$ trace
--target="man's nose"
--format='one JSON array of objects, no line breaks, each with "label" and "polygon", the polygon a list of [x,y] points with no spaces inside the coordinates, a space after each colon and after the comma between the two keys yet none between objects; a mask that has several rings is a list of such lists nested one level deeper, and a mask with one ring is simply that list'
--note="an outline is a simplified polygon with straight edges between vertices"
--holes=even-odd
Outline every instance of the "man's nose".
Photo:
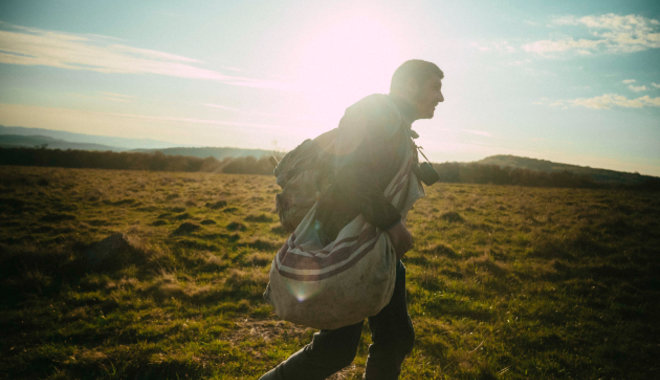
[{"label": "man's nose", "polygon": [[444,102],[445,99],[442,93],[440,92],[439,91],[437,98],[437,100],[440,104],[440,102]]}]

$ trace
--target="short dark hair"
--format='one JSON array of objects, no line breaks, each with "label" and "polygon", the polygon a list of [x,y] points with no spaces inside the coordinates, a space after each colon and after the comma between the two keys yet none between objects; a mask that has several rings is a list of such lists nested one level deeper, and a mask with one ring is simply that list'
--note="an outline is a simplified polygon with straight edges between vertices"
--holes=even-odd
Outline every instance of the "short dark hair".
[{"label": "short dark hair", "polygon": [[419,84],[423,83],[426,80],[433,75],[438,76],[441,80],[444,76],[444,74],[440,68],[435,64],[431,62],[417,59],[413,59],[405,62],[396,69],[391,79],[390,92],[395,92],[403,87],[410,79],[414,79]]}]

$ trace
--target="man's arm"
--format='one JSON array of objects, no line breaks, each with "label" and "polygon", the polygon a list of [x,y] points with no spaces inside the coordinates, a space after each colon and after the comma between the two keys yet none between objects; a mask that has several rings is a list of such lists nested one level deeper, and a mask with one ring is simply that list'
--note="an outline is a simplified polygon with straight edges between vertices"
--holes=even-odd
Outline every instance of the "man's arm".
[{"label": "man's arm", "polygon": [[365,99],[347,110],[339,125],[338,152],[338,161],[336,162],[335,185],[336,194],[352,209],[358,211],[371,224],[383,230],[387,230],[398,223],[401,218],[399,211],[384,197],[384,190],[391,180],[399,165],[398,154],[400,142],[396,137],[400,132],[400,121],[398,112],[382,100],[374,97]]},{"label": "man's arm", "polygon": [[401,259],[407,251],[411,249],[413,244],[413,240],[412,236],[402,221],[400,221],[387,230],[387,235],[388,234],[394,247],[397,257],[397,259]]},{"label": "man's arm", "polygon": [[[349,193],[349,187],[340,186],[339,189],[345,192],[345,197],[350,200],[349,203],[353,209],[359,209],[366,221],[382,230],[387,232],[393,245],[398,259],[402,258],[406,252],[412,248],[413,240],[412,236],[401,219],[400,212],[383,196],[383,190],[375,186],[376,180],[368,181],[360,181],[360,177],[351,178],[355,182],[354,186],[359,190],[352,196]],[[367,178],[372,174],[367,170],[361,173],[361,170],[348,170],[354,175],[358,172]],[[346,176],[342,182],[346,185]]]}]

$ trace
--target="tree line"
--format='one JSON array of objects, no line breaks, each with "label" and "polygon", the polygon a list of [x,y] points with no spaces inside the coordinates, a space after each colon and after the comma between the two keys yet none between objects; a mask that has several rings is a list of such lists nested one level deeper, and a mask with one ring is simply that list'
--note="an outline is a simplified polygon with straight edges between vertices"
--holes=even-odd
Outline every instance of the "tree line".
[{"label": "tree line", "polygon": [[[0,148],[0,165],[12,165],[81,168],[163,171],[204,172],[254,174],[271,175],[274,167],[269,157],[256,158],[251,156],[245,157],[232,157],[219,160],[213,157],[202,158],[187,156],[166,155],[158,151],[154,153],[70,150],[48,149],[42,148]],[[433,165],[440,177],[440,182],[511,185],[549,187],[594,188],[603,187],[616,187],[616,185],[599,182],[588,176],[567,171],[547,172],[485,164],[447,162]],[[617,185],[621,187],[631,187],[645,189],[660,190],[660,179],[653,179],[639,185],[631,186]]]},{"label": "tree line", "polygon": [[550,172],[544,172],[521,168],[503,167],[492,165],[472,163],[449,163],[433,164],[440,177],[440,181],[446,182],[486,184],[510,185],[550,187],[594,188],[603,186],[603,184],[595,182],[590,176],[573,173],[568,171]]},{"label": "tree line", "polygon": [[245,157],[227,158],[219,160],[213,157],[201,158],[188,156],[166,155],[159,151],[153,153],[73,150],[67,150],[36,148],[24,148],[0,148],[0,164],[5,165],[40,166],[52,167],[132,170],[165,171],[234,173],[255,174],[273,174],[273,165],[268,157],[258,159],[251,156]]}]

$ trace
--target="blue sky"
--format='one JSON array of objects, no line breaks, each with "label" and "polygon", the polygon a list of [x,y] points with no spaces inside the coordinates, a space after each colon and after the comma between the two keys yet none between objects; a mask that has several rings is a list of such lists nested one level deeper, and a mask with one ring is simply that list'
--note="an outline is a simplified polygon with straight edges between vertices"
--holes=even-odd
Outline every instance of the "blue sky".
[{"label": "blue sky", "polygon": [[0,125],[56,129],[82,133],[164,140],[176,145],[225,146],[286,150],[335,126],[347,106],[370,93],[387,91],[392,70],[409,58],[434,60],[445,72],[443,86],[446,102],[437,108],[435,118],[414,123],[422,144],[433,161],[471,161],[495,154],[510,154],[660,176],[660,1],[290,1],[62,1],[3,0],[0,7]]}]

